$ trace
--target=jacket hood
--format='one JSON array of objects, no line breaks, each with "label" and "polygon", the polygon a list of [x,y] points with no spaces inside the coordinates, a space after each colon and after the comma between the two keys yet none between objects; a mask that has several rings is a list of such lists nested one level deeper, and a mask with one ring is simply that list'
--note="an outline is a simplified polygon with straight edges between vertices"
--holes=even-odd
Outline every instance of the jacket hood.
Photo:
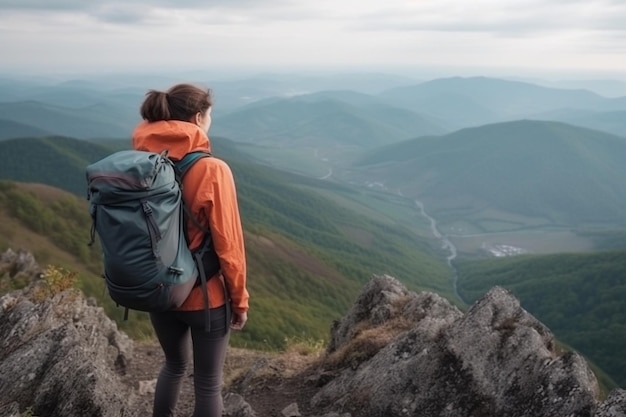
[{"label": "jacket hood", "polygon": [[196,125],[189,122],[169,120],[168,121],[146,122],[141,122],[135,129],[132,136],[133,146],[134,149],[160,153],[167,150],[169,157],[176,160],[181,159],[186,153],[197,151],[211,151],[210,141],[206,133]]}]

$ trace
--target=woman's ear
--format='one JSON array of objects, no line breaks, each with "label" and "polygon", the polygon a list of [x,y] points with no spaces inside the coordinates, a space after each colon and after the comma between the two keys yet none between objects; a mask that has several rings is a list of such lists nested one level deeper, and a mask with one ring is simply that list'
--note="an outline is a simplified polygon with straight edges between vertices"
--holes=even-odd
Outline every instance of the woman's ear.
[{"label": "woman's ear", "polygon": [[194,117],[194,123],[199,126],[201,126],[202,122],[203,116],[201,112],[197,112]]}]

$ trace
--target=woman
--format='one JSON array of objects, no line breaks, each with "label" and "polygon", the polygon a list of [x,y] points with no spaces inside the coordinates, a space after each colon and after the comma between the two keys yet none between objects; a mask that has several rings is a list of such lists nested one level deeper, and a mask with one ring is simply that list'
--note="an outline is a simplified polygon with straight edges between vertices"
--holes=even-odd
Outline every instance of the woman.
[{"label": "woman", "polygon": [[[221,275],[208,280],[210,315],[210,332],[205,329],[205,297],[200,286],[196,286],[180,308],[175,311],[150,314],[150,318],[165,355],[165,362],[157,381],[153,412],[153,417],[172,416],[174,411],[189,358],[188,343],[191,336],[193,350],[195,405],[193,417],[217,417],[222,415],[222,399],[221,394],[222,372],[230,329],[241,330],[247,321],[248,301],[249,296],[246,287],[246,266],[243,236],[232,172],[226,163],[213,157],[199,159],[188,171],[183,181],[183,199],[199,223],[210,230],[221,268]],[[190,84],[177,84],[165,92],[152,90],[148,92],[140,110],[143,120],[133,132],[133,148],[159,153],[167,149],[170,159],[181,160],[185,154],[195,151],[210,151],[210,143],[207,136],[211,123],[211,92]],[[187,223],[189,247],[193,250],[201,245],[204,233],[189,219]],[[226,324],[228,307],[232,309],[231,321]]]}]

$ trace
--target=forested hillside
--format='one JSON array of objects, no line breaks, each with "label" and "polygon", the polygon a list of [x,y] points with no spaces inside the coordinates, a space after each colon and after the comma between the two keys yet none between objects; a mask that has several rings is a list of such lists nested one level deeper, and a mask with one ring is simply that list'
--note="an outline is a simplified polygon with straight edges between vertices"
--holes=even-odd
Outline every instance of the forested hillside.
[{"label": "forested hillside", "polygon": [[[377,181],[423,201],[439,221],[451,222],[465,220],[466,232],[495,231],[545,225],[574,227],[586,224],[626,225],[623,208],[626,204],[626,187],[622,186],[626,174],[626,138],[562,123],[524,120],[465,129],[443,136],[418,138],[372,151],[357,164],[359,176]],[[520,220],[506,213],[527,217]]]},{"label": "forested hillside", "polygon": [[127,108],[121,108],[114,103],[97,103],[81,108],[69,107],[30,100],[6,103],[0,102],[0,113],[4,119],[16,122],[39,129],[51,132],[56,135],[68,136],[82,138],[116,138],[129,136],[133,125],[139,120],[138,112],[132,112]]},{"label": "forested hillside", "polygon": [[[256,347],[274,348],[282,346],[286,337],[305,337],[325,339],[330,323],[346,309],[362,283],[375,273],[389,273],[415,289],[431,289],[451,297],[450,272],[435,250],[405,227],[352,212],[323,197],[315,189],[316,181],[277,171],[240,160],[232,160],[231,164],[237,183],[248,251],[250,286],[253,297],[251,306],[256,316],[264,319],[251,322],[247,330],[237,337],[238,344]],[[49,138],[36,143],[48,145],[47,152],[33,152],[31,174],[38,173],[37,182],[58,184],[59,177],[52,174],[60,167],[65,167],[68,177],[61,184],[66,190],[78,189],[77,195],[46,201],[31,187],[7,182],[3,183],[3,197],[0,205],[14,231],[6,235],[12,237],[1,243],[3,248],[10,247],[18,241],[23,229],[16,222],[48,240],[50,247],[44,251],[51,254],[53,246],[71,254],[74,260],[69,267],[86,269],[81,284],[88,294],[96,297],[106,305],[110,314],[119,319],[122,310],[109,305],[104,296],[99,271],[99,254],[86,248],[91,224],[85,199],[84,168],[88,161],[111,152],[110,148],[77,140]],[[122,322],[120,326],[137,335],[150,333],[144,314],[131,314],[132,324]],[[60,148],[55,155],[57,165],[47,171],[45,158]],[[237,151],[231,148],[230,155],[236,155]],[[28,140],[18,145],[27,147]]]},{"label": "forested hillside", "polygon": [[213,132],[239,141],[259,144],[284,145],[290,147],[319,147],[368,149],[426,134],[442,133],[445,131],[431,120],[414,112],[389,105],[371,96],[343,91],[301,95],[295,97],[266,99],[249,105],[222,117],[214,127]]},{"label": "forested hillside", "polygon": [[0,140],[16,138],[26,137],[30,137],[53,136],[50,132],[21,123],[9,120],[4,120],[0,118]]},{"label": "forested hillside", "polygon": [[565,254],[542,256],[525,256],[478,261],[458,261],[459,281],[459,292],[467,303],[472,303],[496,284],[511,290],[521,301],[523,306],[549,327],[559,339],[584,354],[603,369],[621,386],[626,386],[626,359],[623,354],[626,349],[626,310],[623,305],[626,298],[626,250],[587,254]]},{"label": "forested hillside", "polygon": [[88,142],[66,137],[45,137],[41,138],[23,138],[7,140],[0,142],[0,178],[9,179],[24,182],[40,182],[60,188],[81,196],[86,196],[86,186],[84,169],[89,161],[95,161],[111,153],[113,149],[111,145],[115,142],[101,144]]}]

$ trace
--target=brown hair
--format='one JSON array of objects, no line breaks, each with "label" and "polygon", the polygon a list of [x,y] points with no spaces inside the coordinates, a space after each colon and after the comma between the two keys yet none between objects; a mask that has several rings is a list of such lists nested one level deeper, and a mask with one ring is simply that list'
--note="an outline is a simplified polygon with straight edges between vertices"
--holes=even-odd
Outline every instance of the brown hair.
[{"label": "brown hair", "polygon": [[184,83],[175,85],[165,92],[154,90],[148,91],[145,99],[140,108],[140,113],[143,119],[152,122],[164,120],[174,120],[189,121],[197,112],[204,113],[212,106],[212,94],[210,89],[204,89],[194,85]]}]

